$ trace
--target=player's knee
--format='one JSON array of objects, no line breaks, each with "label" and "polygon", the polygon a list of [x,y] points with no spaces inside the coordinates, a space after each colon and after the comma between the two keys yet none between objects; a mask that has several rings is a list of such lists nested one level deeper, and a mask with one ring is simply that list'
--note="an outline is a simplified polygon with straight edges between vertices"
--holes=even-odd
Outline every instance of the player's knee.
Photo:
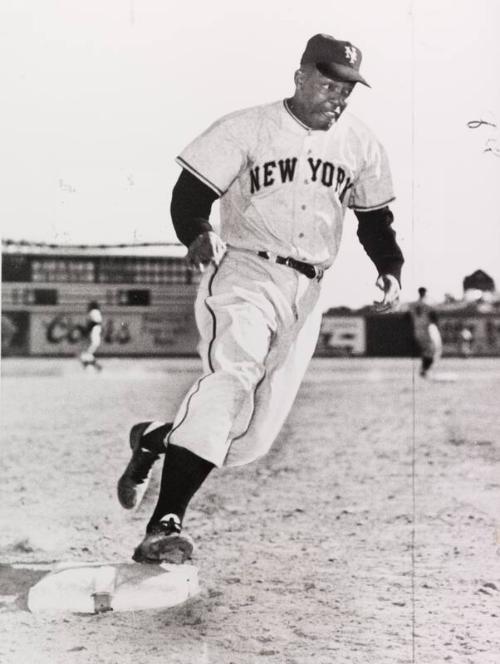
[{"label": "player's knee", "polygon": [[240,362],[235,364],[225,371],[235,390],[243,395],[247,393],[253,393],[264,375],[265,369],[263,365],[253,362]]}]

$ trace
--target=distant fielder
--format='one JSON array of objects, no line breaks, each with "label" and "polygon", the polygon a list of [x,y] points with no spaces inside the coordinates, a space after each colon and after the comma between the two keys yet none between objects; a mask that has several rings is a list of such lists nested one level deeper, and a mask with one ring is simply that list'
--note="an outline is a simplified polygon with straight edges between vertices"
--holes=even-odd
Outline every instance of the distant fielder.
[{"label": "distant fielder", "polygon": [[[358,237],[378,271],[377,285],[384,293],[377,309],[388,312],[398,301],[403,258],[392,228],[393,216],[388,205],[395,197],[386,152],[371,130],[344,109],[356,83],[368,85],[360,73],[361,51],[352,44],[320,33],[309,40],[294,79],[296,88],[291,98],[231,113],[217,121],[183,150],[177,160],[183,169],[172,193],[171,215],[178,238],[187,246],[190,263],[204,268],[195,307],[204,371],[185,396],[173,423],[146,422],[133,426],[130,435],[132,457],[118,484],[118,498],[125,509],[136,506],[140,489],[159,455],[165,453],[159,498],[133,559],[144,563],[181,562],[191,557],[193,543],[181,528],[188,503],[214,467],[245,465],[268,453],[291,408],[317,342],[322,315],[319,299],[325,271],[333,264],[340,245],[345,211],[350,207],[358,218]],[[220,197],[221,235],[215,233],[209,222],[211,206]]]},{"label": "distant fielder", "polygon": [[88,305],[86,327],[86,336],[88,340],[88,346],[80,355],[80,360],[84,368],[91,366],[98,370],[103,369],[96,359],[95,354],[101,344],[102,330],[102,316],[99,305],[96,301],[91,301]]},{"label": "distant fielder", "polygon": [[415,339],[419,349],[421,359],[420,376],[426,377],[431,369],[440,358],[442,353],[442,341],[437,319],[437,315],[433,307],[428,304],[427,297],[427,289],[421,286],[418,290],[419,296],[418,300],[410,305],[410,311],[412,316]]}]

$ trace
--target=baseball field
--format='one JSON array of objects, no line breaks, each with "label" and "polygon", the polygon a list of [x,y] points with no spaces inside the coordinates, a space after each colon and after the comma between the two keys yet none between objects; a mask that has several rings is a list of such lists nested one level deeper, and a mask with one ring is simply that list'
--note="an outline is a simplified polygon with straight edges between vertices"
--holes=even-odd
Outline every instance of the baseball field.
[{"label": "baseball field", "polygon": [[2,364],[2,453],[0,545],[0,661],[4,664],[406,664],[498,664],[500,653],[500,359],[443,359],[434,380],[419,379],[417,362],[410,359],[316,359],[312,362],[290,417],[269,456],[249,466],[212,472],[189,509],[184,526],[194,539],[202,592],[181,606],[155,611],[50,617],[30,613],[26,607],[26,591],[43,574],[35,563],[69,560],[128,560],[155,503],[160,467],[140,509],[132,514],[121,509],[115,498],[115,483],[128,458],[127,431],[134,421],[171,418],[184,391],[199,373],[197,360],[104,359],[102,373],[85,372],[74,359],[5,359]]}]

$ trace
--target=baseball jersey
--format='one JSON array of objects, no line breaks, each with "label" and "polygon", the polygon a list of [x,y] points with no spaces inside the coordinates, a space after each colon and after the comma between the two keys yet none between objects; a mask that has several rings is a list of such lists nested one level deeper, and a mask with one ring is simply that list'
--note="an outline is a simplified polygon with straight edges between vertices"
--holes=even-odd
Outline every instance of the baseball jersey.
[{"label": "baseball jersey", "polygon": [[428,333],[429,324],[432,322],[430,316],[434,309],[424,301],[420,300],[410,304],[409,307],[410,314],[411,312],[413,322],[415,335],[418,337],[427,335]]},{"label": "baseball jersey", "polygon": [[286,100],[234,112],[221,118],[185,148],[176,161],[221,196],[220,213],[220,235],[229,246],[254,251],[265,251],[294,258],[326,268],[332,264],[340,246],[346,207],[361,211],[374,210],[385,206],[394,199],[391,175],[386,152],[374,135],[361,121],[347,111],[327,131],[310,129],[292,114]]},{"label": "baseball jersey", "polygon": [[88,313],[88,317],[89,323],[93,326],[102,324],[102,315],[99,309],[91,309]]}]

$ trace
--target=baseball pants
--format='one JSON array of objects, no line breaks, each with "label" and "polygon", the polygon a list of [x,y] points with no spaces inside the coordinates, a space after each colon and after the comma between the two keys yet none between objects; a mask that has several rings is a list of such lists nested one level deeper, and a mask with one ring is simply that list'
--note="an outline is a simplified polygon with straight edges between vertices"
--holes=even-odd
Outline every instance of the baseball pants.
[{"label": "baseball pants", "polygon": [[422,357],[425,357],[436,361],[440,359],[442,352],[442,342],[440,333],[438,327],[432,323],[427,325],[425,329],[416,334],[416,338],[419,345]]},{"label": "baseball pants", "polygon": [[167,439],[171,443],[185,448],[218,466],[234,466],[246,464],[266,454],[277,436],[290,410],[316,345],[321,321],[321,310],[318,304],[321,286],[318,280],[310,279],[287,266],[277,264],[259,257],[252,252],[230,248],[218,267],[210,266],[202,277],[195,306],[196,318],[200,336],[199,352],[203,363],[203,373],[187,393],[176,415],[173,427]]}]

